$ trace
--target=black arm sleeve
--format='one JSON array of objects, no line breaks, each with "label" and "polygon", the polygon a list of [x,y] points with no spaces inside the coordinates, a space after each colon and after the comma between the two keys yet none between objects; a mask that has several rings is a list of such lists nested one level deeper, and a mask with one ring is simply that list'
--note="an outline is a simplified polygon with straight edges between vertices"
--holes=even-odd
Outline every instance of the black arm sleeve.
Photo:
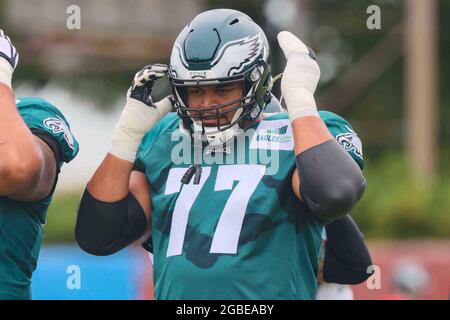
[{"label": "black arm sleeve", "polygon": [[137,171],[145,174],[145,169],[140,166],[139,164],[135,163],[134,163],[133,167],[133,171]]},{"label": "black arm sleeve", "polygon": [[52,151],[55,157],[56,165],[56,172],[55,179],[53,183],[52,187],[47,197],[53,193],[55,189],[57,184],[60,171],[62,164],[61,160],[62,158],[61,153],[61,149],[60,145],[56,139],[48,133],[42,130],[36,129],[31,129],[31,131],[35,136],[39,138],[47,144],[47,145]]},{"label": "black arm sleeve", "polygon": [[300,192],[304,203],[316,218],[322,223],[328,223],[350,212],[352,208],[361,197],[365,189],[365,180],[359,167],[349,154],[342,149],[338,142],[334,140],[330,140],[308,149],[296,156],[296,164],[298,169],[300,181]]},{"label": "black arm sleeve", "polygon": [[61,154],[61,148],[57,140],[52,136],[46,132],[42,130],[36,129],[31,129],[31,131],[34,135],[38,137],[46,143],[53,152],[54,153],[57,166],[58,170],[57,174],[58,173],[60,172]]},{"label": "black arm sleeve", "polygon": [[144,235],[147,225],[147,220],[143,210],[139,203],[130,192],[127,197],[119,201],[110,203],[97,200],[86,189],[82,197],[79,207],[75,230],[75,235],[77,242],[82,249],[90,254],[102,256],[112,254],[124,248]]},{"label": "black arm sleeve", "polygon": [[329,283],[350,284],[358,284],[366,280],[371,274],[367,272],[368,267],[372,265],[372,262],[369,251],[364,241],[364,237],[355,223],[350,216],[345,216],[325,226],[327,237],[324,265],[324,280]]}]

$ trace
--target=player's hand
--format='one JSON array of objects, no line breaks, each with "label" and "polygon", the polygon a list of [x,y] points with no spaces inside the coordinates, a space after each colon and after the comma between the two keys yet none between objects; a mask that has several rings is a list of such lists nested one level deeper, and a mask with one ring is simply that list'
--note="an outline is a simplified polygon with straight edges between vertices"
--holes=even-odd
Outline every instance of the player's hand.
[{"label": "player's hand", "polygon": [[5,35],[3,30],[0,29],[0,82],[3,83],[9,87],[11,87],[11,81],[13,72],[17,65],[19,60],[19,55],[16,49],[13,45],[9,37]]},{"label": "player's hand", "polygon": [[285,100],[291,121],[297,118],[308,116],[318,116],[314,95],[320,76],[320,69],[318,65],[313,51],[306,46],[301,40],[291,33],[286,31],[283,31],[278,34],[278,42],[285,55],[287,62],[283,75],[281,83],[281,91]]},{"label": "player's hand", "polygon": [[149,106],[153,106],[153,101],[151,95],[155,82],[159,79],[165,76],[168,70],[168,66],[163,64],[154,64],[152,65],[148,65],[138,72],[133,79],[132,84],[129,90],[127,98],[132,98],[141,102]]},{"label": "player's hand", "polygon": [[169,96],[154,104],[151,94],[155,82],[166,74],[168,67],[159,63],[154,65],[149,65],[145,67],[135,75],[132,84],[127,93],[126,105],[116,126],[113,133],[111,154],[127,161],[134,162],[138,148],[144,135],[163,117],[172,110],[172,102]]}]

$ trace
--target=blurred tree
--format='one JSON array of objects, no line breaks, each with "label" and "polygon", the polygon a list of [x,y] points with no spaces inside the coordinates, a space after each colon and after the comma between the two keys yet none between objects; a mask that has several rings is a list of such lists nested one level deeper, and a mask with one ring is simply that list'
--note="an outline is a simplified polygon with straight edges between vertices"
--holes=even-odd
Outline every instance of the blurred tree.
[{"label": "blurred tree", "polygon": [[406,15],[404,25],[404,47],[406,68],[405,73],[406,96],[405,111],[407,125],[406,132],[406,148],[410,163],[416,177],[424,183],[430,183],[436,176],[436,98],[437,86],[436,77],[437,71],[436,40],[437,29],[435,24],[436,20],[436,0],[425,1],[417,0],[408,0],[405,4]]}]

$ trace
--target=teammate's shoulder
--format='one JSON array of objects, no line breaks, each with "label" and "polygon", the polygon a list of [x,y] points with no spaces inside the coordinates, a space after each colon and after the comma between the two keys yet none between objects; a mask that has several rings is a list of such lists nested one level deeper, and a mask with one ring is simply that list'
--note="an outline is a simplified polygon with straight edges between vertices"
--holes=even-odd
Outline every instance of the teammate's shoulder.
[{"label": "teammate's shoulder", "polygon": [[68,162],[74,158],[78,152],[79,149],[78,144],[71,131],[69,123],[60,110],[55,106],[46,100],[41,98],[33,97],[24,97],[16,99],[16,103],[19,113],[28,127],[34,132],[39,132],[53,137],[58,143],[61,149],[61,158],[64,162]]},{"label": "teammate's shoulder", "polygon": [[54,105],[48,101],[44,99],[36,97],[21,97],[16,100],[16,104],[20,114],[25,121],[28,125],[32,124],[37,121],[44,121],[47,119],[58,119],[64,122],[69,127],[69,123],[61,111]]},{"label": "teammate's shoulder", "polygon": [[16,103],[19,108],[28,106],[33,105],[40,106],[44,106],[48,104],[50,104],[47,100],[37,97],[21,97],[16,99]]},{"label": "teammate's shoulder", "polygon": [[44,99],[36,97],[21,97],[16,100],[16,104],[19,110],[19,112],[22,111],[27,111],[30,109],[28,108],[33,108],[33,113],[40,112],[46,112],[56,114],[60,116],[63,116],[60,110],[55,106],[48,101]]}]

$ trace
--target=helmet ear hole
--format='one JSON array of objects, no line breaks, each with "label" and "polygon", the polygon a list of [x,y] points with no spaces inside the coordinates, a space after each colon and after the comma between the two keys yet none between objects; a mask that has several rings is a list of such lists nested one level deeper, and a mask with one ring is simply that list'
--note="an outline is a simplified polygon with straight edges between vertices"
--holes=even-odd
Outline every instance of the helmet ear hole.
[{"label": "helmet ear hole", "polygon": [[270,103],[272,98],[272,94],[268,91],[267,90],[264,94],[263,101],[264,99],[265,104],[269,104]]},{"label": "helmet ear hole", "polygon": [[182,86],[175,88],[177,94],[177,98],[181,100],[182,104],[187,107],[188,107],[188,99],[187,88]]},{"label": "helmet ear hole", "polygon": [[250,91],[252,88],[252,82],[250,80],[246,79],[244,79],[243,84],[243,90],[244,96],[248,95]]}]

